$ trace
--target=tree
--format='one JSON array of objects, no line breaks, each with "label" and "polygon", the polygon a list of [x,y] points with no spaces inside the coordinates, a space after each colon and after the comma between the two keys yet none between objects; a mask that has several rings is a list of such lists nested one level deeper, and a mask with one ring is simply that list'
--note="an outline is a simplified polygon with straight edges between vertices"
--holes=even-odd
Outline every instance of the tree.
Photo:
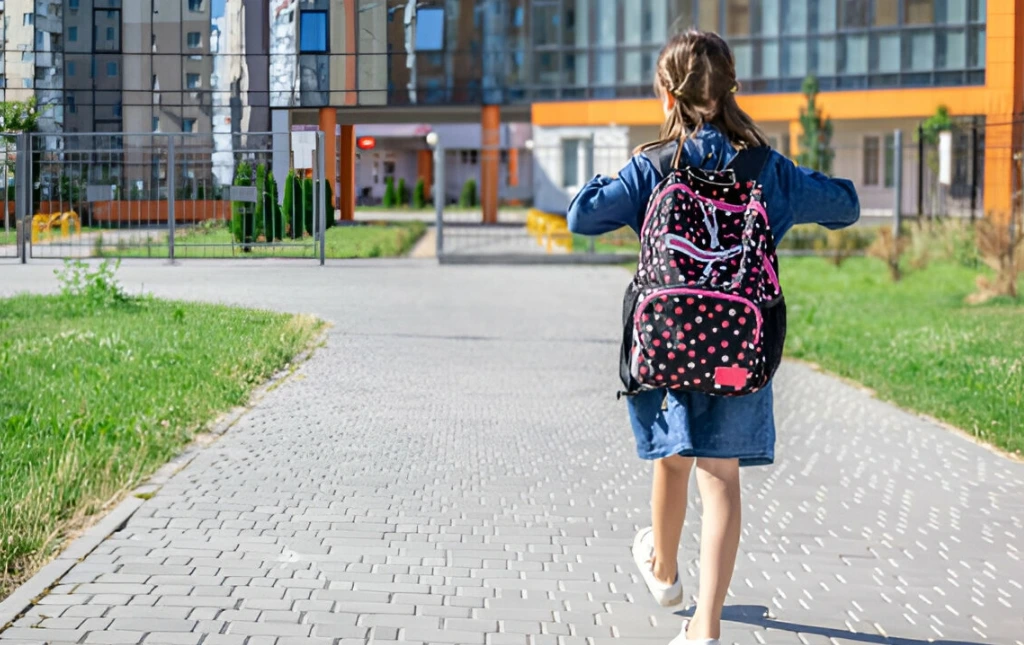
[{"label": "tree", "polygon": [[831,173],[834,151],[831,147],[833,127],[830,119],[825,117],[816,102],[819,91],[819,86],[816,78],[809,76],[804,81],[802,91],[807,99],[807,107],[800,110],[800,122],[802,130],[797,158],[797,164],[827,174]]},{"label": "tree", "polygon": [[[249,252],[251,248],[248,244],[254,240],[254,217],[255,205],[247,202],[234,201],[232,205],[232,231],[235,241],[243,244],[243,252]],[[252,186],[252,167],[246,162],[241,162],[237,168],[234,182],[234,186]]]},{"label": "tree", "polygon": [[328,229],[334,226],[335,222],[335,206],[332,186],[330,181],[324,181],[325,195],[324,203],[325,213],[325,229]]},{"label": "tree", "polygon": [[300,239],[303,235],[302,196],[302,190],[301,181],[294,171],[290,170],[287,176],[285,187],[284,200],[284,216],[288,228],[290,239]]},{"label": "tree", "polygon": [[427,203],[425,189],[425,182],[422,178],[417,181],[414,189],[412,201],[413,207],[416,209],[421,209],[425,208]]}]

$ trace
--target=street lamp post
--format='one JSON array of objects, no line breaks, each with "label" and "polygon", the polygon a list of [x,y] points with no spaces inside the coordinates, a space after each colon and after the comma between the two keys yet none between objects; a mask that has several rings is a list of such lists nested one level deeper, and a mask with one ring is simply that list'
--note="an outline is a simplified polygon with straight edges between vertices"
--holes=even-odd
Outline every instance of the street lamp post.
[{"label": "street lamp post", "polygon": [[439,136],[436,132],[431,132],[426,137],[426,143],[433,150],[434,164],[434,179],[433,194],[435,211],[436,256],[440,260],[443,254],[444,247],[443,240],[443,219],[445,200],[445,156],[444,149]]}]

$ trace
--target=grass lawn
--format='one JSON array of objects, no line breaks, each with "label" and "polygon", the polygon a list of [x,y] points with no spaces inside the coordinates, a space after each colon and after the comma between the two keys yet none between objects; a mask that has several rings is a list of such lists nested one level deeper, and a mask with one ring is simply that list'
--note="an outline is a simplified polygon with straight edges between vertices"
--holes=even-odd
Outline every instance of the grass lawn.
[{"label": "grass lawn", "polygon": [[[329,259],[371,258],[378,257],[398,257],[407,253],[424,234],[427,226],[420,222],[397,222],[385,224],[336,226],[327,231],[325,255]],[[299,240],[285,240],[274,245],[254,245],[249,253],[244,252],[241,245],[232,246],[232,235],[224,226],[210,229],[180,229],[175,238],[175,258],[258,257],[319,257],[319,245],[310,237]],[[112,257],[141,257],[166,258],[168,254],[166,236],[151,236],[150,241],[127,242],[119,244],[104,241],[100,255]]]},{"label": "grass lawn", "polygon": [[925,270],[910,272],[900,284],[891,283],[882,261],[864,258],[849,259],[839,270],[820,258],[782,258],[781,278],[787,294],[789,330],[787,355],[814,362],[832,372],[854,380],[876,391],[879,396],[906,408],[935,416],[1011,453],[1024,454],[1024,303],[998,302],[976,308],[964,304],[964,297],[973,291],[977,272],[952,263],[934,264]]},{"label": "grass lawn", "polygon": [[280,369],[317,338],[321,324],[313,318],[223,307],[142,299],[84,308],[70,305],[85,296],[21,296],[0,301],[0,480],[0,598],[37,569],[59,547],[65,533],[178,453],[194,433],[220,413],[245,402],[254,388]]}]

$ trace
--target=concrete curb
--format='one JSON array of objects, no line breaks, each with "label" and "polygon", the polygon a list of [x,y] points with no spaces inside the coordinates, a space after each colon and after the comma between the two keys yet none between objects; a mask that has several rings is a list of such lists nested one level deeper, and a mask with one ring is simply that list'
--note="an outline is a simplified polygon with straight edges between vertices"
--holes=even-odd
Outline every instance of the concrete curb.
[{"label": "concrete curb", "polygon": [[47,564],[0,603],[0,634],[44,596],[76,565],[83,561],[91,552],[110,536],[123,528],[133,515],[174,476],[191,463],[201,451],[218,440],[233,427],[271,391],[288,381],[324,342],[329,325],[325,325],[322,334],[313,340],[312,345],[289,364],[287,368],[276,374],[253,392],[248,404],[233,409],[214,422],[206,432],[198,433],[179,455],[161,467],[117,504],[114,508],[72,542],[52,561]]}]

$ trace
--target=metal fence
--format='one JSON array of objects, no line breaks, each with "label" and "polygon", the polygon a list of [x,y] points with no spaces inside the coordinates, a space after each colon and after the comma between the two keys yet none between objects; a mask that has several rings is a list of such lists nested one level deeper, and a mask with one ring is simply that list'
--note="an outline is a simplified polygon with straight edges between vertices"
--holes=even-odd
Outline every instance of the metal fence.
[{"label": "metal fence", "polygon": [[[434,184],[445,188],[444,207],[437,210],[438,256],[445,262],[505,262],[616,263],[634,259],[637,246],[635,233],[623,228],[595,238],[571,234],[564,219],[572,198],[595,174],[614,178],[629,161],[636,143],[623,136],[620,141],[609,144],[592,135],[584,137],[573,135],[542,144],[533,142],[519,149],[500,148],[471,150],[472,159],[489,154],[499,156],[499,177],[489,179],[504,191],[511,185],[529,186],[528,200],[502,199],[495,213],[475,206],[470,184],[454,185],[443,174],[452,171],[450,151],[443,150],[443,141],[435,149],[435,167],[442,169]],[[1006,213],[992,212],[1010,208],[1024,184],[1024,179],[1012,169],[1010,159],[1021,152],[1021,142],[980,121],[972,119],[953,122],[948,169],[941,167],[938,141],[915,128],[885,132],[841,133],[833,144],[825,173],[853,181],[861,203],[861,226],[890,225],[895,218],[951,218],[976,219],[991,214],[1005,218]],[[1006,192],[986,199],[986,184],[990,190]],[[986,172],[1003,177],[1003,181],[986,180]],[[471,177],[478,187],[486,179],[478,174]]]},{"label": "metal fence", "polygon": [[177,134],[71,133],[37,133],[5,136],[6,211],[0,257],[35,258],[153,258],[158,259],[292,257],[325,260],[326,229],[335,217],[324,180],[325,154],[323,133],[310,133],[299,147],[285,133],[181,133]]}]

